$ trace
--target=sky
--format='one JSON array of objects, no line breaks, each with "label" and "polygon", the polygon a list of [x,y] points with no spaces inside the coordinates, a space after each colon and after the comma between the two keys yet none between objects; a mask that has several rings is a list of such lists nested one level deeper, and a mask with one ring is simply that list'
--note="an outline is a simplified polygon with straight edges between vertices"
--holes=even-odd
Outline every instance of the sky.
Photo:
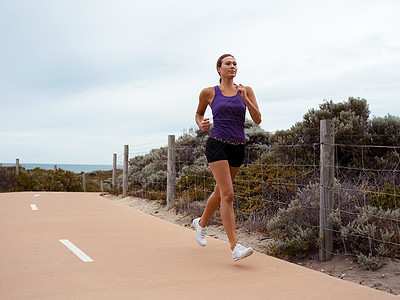
[{"label": "sky", "polygon": [[[349,97],[366,98],[372,117],[382,117],[388,114],[400,117],[400,1],[396,0],[325,0],[273,0],[220,1],[216,0],[141,0],[1,0],[0,8],[0,163],[14,162],[17,157],[22,163],[87,164],[112,164],[113,152],[121,158],[124,145],[128,145],[131,157],[165,145],[170,134],[179,136],[196,126],[194,119],[199,94],[203,88],[217,85],[219,78],[215,67],[218,57],[225,53],[234,54],[238,64],[238,73],[235,82],[253,87],[262,115],[261,127],[268,132],[289,128],[301,120],[309,109],[316,108],[326,100],[337,102],[347,101]],[[212,116],[209,108],[205,116]]]}]

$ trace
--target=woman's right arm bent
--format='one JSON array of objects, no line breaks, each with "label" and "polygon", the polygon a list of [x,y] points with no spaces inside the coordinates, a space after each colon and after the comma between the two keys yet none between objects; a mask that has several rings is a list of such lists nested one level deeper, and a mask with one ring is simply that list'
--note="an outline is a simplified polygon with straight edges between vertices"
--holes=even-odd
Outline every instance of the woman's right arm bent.
[{"label": "woman's right arm bent", "polygon": [[208,118],[204,118],[204,115],[208,105],[209,105],[214,97],[215,92],[213,87],[209,87],[202,90],[199,97],[199,102],[195,117],[196,122],[199,127],[202,131],[206,131],[209,130],[210,125],[209,120]]}]

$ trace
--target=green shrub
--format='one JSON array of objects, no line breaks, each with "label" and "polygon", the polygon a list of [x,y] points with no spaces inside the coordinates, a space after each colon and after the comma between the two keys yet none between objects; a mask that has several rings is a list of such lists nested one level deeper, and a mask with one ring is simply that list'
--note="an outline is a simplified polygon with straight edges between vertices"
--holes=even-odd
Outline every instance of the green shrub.
[{"label": "green shrub", "polygon": [[267,228],[274,241],[271,244],[269,249],[271,254],[277,256],[304,256],[310,248],[315,247],[316,240],[318,237],[318,230],[313,221],[307,215],[307,213],[298,200],[293,200],[286,209],[280,209],[275,217],[268,222]]},{"label": "green shrub", "polygon": [[153,200],[161,201],[162,204],[166,204],[167,200],[167,195],[166,191],[160,190],[155,190],[151,189],[146,191],[144,196],[145,196],[146,199]]},{"label": "green shrub", "polygon": [[83,191],[82,181],[79,176],[70,171],[65,171],[61,169],[53,170],[45,170],[40,168],[36,168],[31,170],[22,170],[18,176],[16,176],[16,182],[15,191],[59,191],[72,192]]},{"label": "green shrub", "polygon": [[[383,256],[398,257],[400,248],[399,244],[400,238],[400,209],[396,210],[386,210],[380,207],[366,206],[361,207],[355,207],[355,212],[349,212],[337,210],[330,215],[329,221],[333,223],[335,232],[339,232],[341,234],[336,236],[337,243],[345,252],[349,252],[358,255],[365,255],[378,258]],[[347,217],[348,222],[343,222],[344,214],[351,214],[351,218]]]},{"label": "green shrub", "polygon": [[213,177],[207,176],[201,176],[201,172],[196,174],[191,171],[187,171],[184,175],[182,174],[177,183],[177,192],[176,194],[177,198],[190,199],[190,201],[201,201],[206,199],[212,192],[214,188],[215,184]]},{"label": "green shrub", "polygon": [[361,255],[357,255],[357,260],[358,262],[364,269],[369,270],[376,270],[382,267],[385,263],[382,259],[381,261],[378,257],[375,257],[370,254],[367,256],[360,254]]},{"label": "green shrub", "polygon": [[16,178],[15,171],[12,171],[7,168],[0,168],[0,192],[11,192],[15,190],[16,182]]},{"label": "green shrub", "polygon": [[369,193],[370,201],[370,205],[378,207],[381,207],[386,210],[390,209],[393,210],[400,208],[400,188],[393,183],[393,181],[389,182],[385,180],[384,186],[380,188],[375,188]]},{"label": "green shrub", "polygon": [[[356,255],[361,265],[365,268],[373,269],[382,266],[381,257],[398,257],[400,248],[400,209],[394,210],[386,210],[381,207],[363,205],[362,194],[356,187],[348,184],[341,184],[335,181],[335,209],[329,214],[328,221],[333,224],[334,240],[335,249]],[[296,199],[291,202],[287,208],[280,209],[275,217],[268,222],[267,228],[273,239],[270,249],[271,254],[279,256],[305,255],[308,250],[318,247],[319,209],[319,184],[312,184],[298,191],[296,195]]]},{"label": "green shrub", "polygon": [[313,170],[308,170],[302,167],[298,167],[293,163],[287,164],[277,161],[275,157],[271,154],[264,154],[253,163],[241,168],[238,173],[234,184],[235,196],[235,213],[239,220],[244,221],[250,216],[263,219],[267,216],[275,215],[279,208],[285,207],[295,198],[297,185],[301,185],[309,181],[313,176]]}]

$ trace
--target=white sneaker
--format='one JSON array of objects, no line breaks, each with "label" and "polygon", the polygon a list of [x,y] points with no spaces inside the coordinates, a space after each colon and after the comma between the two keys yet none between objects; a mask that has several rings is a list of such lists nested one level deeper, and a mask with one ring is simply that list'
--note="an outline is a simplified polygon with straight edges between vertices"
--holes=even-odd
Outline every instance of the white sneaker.
[{"label": "white sneaker", "polygon": [[234,261],[236,261],[244,258],[249,256],[253,253],[253,249],[251,247],[247,248],[243,246],[240,244],[236,244],[236,246],[232,252],[232,256]]},{"label": "white sneaker", "polygon": [[198,243],[202,246],[206,246],[207,241],[206,240],[206,227],[201,227],[199,223],[200,219],[200,217],[195,219],[194,219],[192,223],[196,231],[196,239]]}]

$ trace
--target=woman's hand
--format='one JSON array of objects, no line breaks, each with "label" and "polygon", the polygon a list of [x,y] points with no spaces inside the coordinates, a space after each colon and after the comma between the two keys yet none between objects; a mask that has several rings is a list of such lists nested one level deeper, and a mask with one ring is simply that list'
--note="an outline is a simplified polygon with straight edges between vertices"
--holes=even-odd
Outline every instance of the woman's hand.
[{"label": "woman's hand", "polygon": [[200,125],[201,126],[199,126],[202,131],[208,131],[210,127],[210,125],[209,118],[204,118],[206,119],[203,119]]},{"label": "woman's hand", "polygon": [[236,88],[237,93],[239,93],[243,100],[246,101],[248,97],[247,95],[246,88],[246,87],[241,84],[235,86]]}]

